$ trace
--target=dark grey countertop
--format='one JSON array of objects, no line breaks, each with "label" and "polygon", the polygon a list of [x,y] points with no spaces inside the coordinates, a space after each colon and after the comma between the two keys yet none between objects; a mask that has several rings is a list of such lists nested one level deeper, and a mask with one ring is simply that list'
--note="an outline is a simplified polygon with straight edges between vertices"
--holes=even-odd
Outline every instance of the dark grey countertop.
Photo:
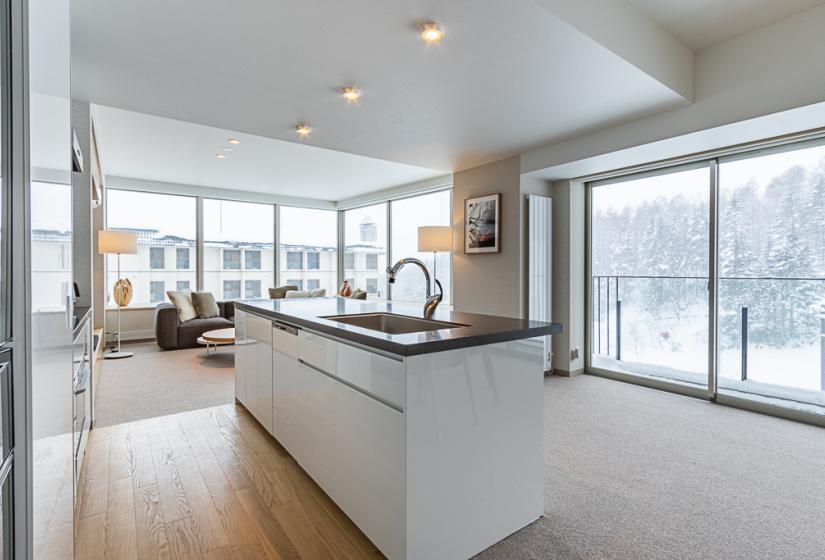
[{"label": "dark grey countertop", "polygon": [[380,301],[364,301],[334,297],[330,298],[259,300],[235,301],[235,308],[269,318],[402,356],[410,356],[521,339],[557,334],[563,331],[562,324],[451,311],[445,308],[438,309],[432,319],[464,324],[468,326],[407,334],[390,334],[324,319],[325,316],[380,312],[386,312],[419,318],[423,318],[423,305]]}]

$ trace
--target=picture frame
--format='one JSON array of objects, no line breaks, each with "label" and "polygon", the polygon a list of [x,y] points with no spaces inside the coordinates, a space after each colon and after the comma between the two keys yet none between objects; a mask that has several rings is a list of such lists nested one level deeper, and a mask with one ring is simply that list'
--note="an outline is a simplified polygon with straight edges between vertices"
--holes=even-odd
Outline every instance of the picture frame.
[{"label": "picture frame", "polygon": [[501,193],[465,199],[464,230],[464,254],[496,253],[500,251],[500,241]]}]

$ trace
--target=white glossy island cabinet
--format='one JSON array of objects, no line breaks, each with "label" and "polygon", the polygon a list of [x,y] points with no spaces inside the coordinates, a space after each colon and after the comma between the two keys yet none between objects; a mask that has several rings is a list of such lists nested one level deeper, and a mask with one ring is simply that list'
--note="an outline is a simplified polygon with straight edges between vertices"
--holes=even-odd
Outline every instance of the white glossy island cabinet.
[{"label": "white glossy island cabinet", "polygon": [[240,310],[236,313],[236,397],[281,444],[386,556],[392,559],[454,559],[471,557],[540,517],[543,506],[543,397],[542,348],[533,338],[404,357]]}]

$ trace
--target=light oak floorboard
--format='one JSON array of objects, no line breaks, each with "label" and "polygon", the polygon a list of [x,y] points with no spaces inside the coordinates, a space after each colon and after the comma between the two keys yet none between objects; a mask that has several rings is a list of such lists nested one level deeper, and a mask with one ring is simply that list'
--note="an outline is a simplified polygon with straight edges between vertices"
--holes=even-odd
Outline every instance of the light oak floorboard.
[{"label": "light oak floorboard", "polygon": [[156,559],[206,560],[351,560],[383,557],[377,549],[271,436],[240,405],[226,405],[93,430],[80,487],[84,489],[81,516],[77,526],[78,560],[99,558],[131,560]]}]

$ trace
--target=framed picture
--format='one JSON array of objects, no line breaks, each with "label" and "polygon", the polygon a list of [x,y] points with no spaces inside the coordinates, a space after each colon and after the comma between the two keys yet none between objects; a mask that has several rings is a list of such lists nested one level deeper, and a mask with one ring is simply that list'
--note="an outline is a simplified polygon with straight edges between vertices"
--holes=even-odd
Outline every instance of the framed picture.
[{"label": "framed picture", "polygon": [[500,217],[501,193],[469,199],[465,199],[465,253],[471,254],[480,253],[491,253],[500,251]]}]

